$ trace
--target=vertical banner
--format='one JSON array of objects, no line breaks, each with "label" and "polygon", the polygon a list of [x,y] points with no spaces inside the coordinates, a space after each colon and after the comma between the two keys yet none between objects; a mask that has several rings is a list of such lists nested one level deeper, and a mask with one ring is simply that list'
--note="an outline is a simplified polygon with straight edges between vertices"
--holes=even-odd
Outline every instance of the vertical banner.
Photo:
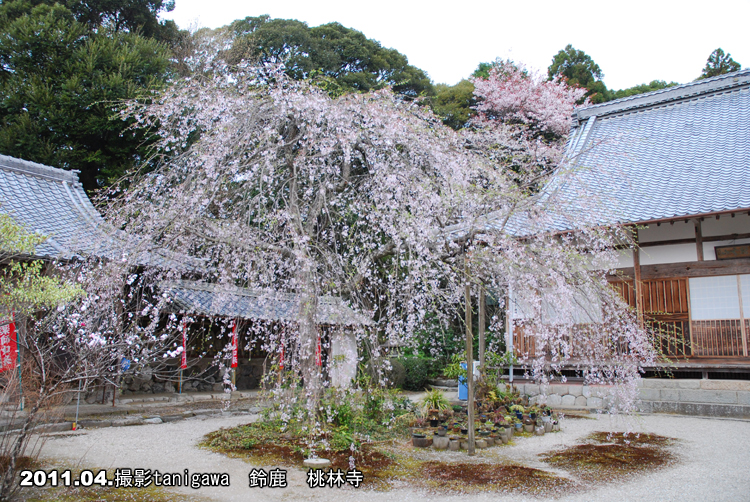
[{"label": "vertical banner", "polygon": [[285,357],[283,341],[282,340],[280,353],[279,366],[280,370],[284,370],[285,361]]},{"label": "vertical banner", "polygon": [[233,322],[232,341],[232,355],[231,368],[236,368],[238,365],[238,350],[237,327],[237,322]]},{"label": "vertical banner", "polygon": [[317,366],[322,366],[322,356],[321,345],[320,334],[318,334],[317,341],[315,362]]},{"label": "vertical banner", "polygon": [[18,356],[15,324],[11,313],[10,317],[4,317],[0,319],[0,372],[11,370],[16,368],[16,360]]},{"label": "vertical banner", "polygon": [[187,336],[186,331],[187,329],[186,322],[183,322],[182,339],[182,345],[181,362],[180,369],[187,369],[186,344],[186,340]]}]

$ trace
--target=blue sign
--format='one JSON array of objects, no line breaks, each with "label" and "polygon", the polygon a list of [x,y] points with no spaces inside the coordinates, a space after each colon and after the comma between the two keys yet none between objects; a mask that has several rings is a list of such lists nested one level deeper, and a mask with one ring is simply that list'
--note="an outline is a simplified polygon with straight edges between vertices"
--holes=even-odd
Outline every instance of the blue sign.
[{"label": "blue sign", "polygon": [[123,358],[121,361],[121,365],[122,371],[127,371],[130,367],[130,360],[126,358]]}]

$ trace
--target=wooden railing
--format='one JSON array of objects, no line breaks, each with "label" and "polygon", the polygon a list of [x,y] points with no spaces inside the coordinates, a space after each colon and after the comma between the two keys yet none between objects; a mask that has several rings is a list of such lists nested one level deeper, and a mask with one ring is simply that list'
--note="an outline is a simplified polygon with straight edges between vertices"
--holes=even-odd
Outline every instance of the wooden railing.
[{"label": "wooden railing", "polygon": [[[743,340],[742,328],[740,319],[723,319],[719,320],[708,320],[692,321],[692,330],[694,345],[694,355],[706,357],[740,357],[747,356],[746,349],[746,344]],[[745,320],[747,333],[748,320]]]}]

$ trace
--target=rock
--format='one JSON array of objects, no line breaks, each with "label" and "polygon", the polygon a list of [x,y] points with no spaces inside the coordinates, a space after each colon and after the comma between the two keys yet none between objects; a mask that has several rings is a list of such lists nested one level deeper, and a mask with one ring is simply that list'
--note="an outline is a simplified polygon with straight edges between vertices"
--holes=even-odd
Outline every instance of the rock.
[{"label": "rock", "polygon": [[143,420],[143,423],[148,424],[159,424],[163,423],[162,419],[159,417],[155,417],[153,418],[148,418]]},{"label": "rock", "polygon": [[160,383],[154,383],[152,386],[152,392],[155,393],[163,393],[165,392],[165,388],[164,384]]},{"label": "rock", "polygon": [[477,449],[485,449],[487,448],[487,444],[485,440],[483,439],[479,439],[475,441],[475,445]]},{"label": "rock", "polygon": [[175,393],[176,391],[175,386],[170,382],[166,382],[164,385],[164,392],[171,393]]}]

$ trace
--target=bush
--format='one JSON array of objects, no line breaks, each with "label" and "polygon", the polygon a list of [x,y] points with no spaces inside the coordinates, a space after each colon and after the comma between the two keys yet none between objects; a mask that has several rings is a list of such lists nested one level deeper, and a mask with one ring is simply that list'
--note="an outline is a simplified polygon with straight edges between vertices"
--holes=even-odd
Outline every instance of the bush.
[{"label": "bush", "polygon": [[365,370],[366,374],[374,384],[378,384],[383,376],[387,381],[387,386],[393,388],[400,388],[404,386],[406,378],[406,370],[401,360],[394,358],[387,359],[380,358],[371,360],[367,364]]},{"label": "bush", "polygon": [[402,388],[406,390],[420,391],[424,389],[431,375],[432,369],[432,360],[420,357],[408,357],[400,360],[405,370],[405,381]]}]

